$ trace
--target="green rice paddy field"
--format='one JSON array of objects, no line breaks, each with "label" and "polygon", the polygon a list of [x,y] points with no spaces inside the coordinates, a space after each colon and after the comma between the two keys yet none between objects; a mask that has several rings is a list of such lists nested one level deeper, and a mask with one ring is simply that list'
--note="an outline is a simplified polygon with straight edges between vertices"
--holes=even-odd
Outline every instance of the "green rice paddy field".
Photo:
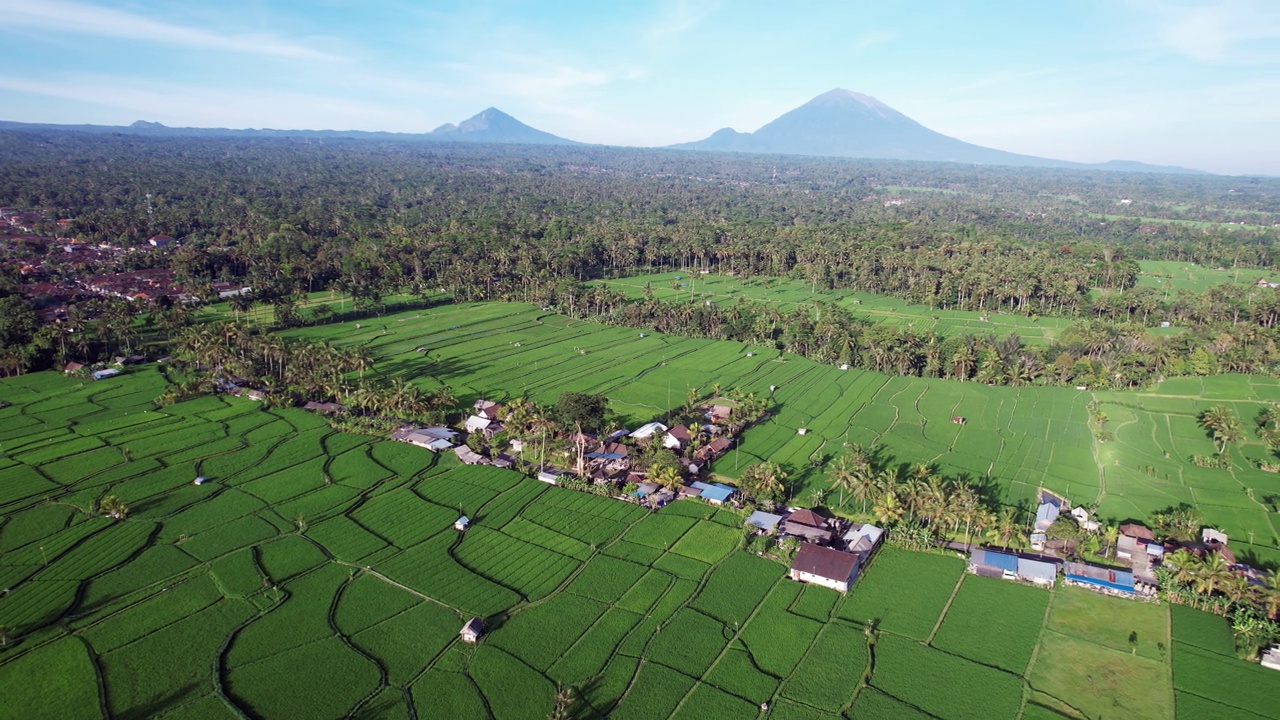
[{"label": "green rice paddy field", "polygon": [[604,281],[599,283],[630,297],[643,297],[646,285],[650,286],[656,299],[667,301],[689,300],[725,303],[742,299],[773,304],[780,312],[788,312],[803,304],[818,302],[834,303],[857,316],[873,321],[913,328],[921,333],[930,330],[942,335],[966,333],[1003,336],[1013,332],[1029,343],[1043,343],[1055,337],[1073,321],[1064,318],[1046,317],[1031,318],[1022,315],[997,312],[985,313],[935,309],[890,297],[839,289],[817,291],[806,282],[772,277],[740,278],[715,274],[702,274],[666,273]]},{"label": "green rice paddy field", "polygon": [[[739,550],[741,516],[685,500],[654,514],[621,502],[547,486],[507,471],[463,466],[410,446],[332,431],[317,416],[236,398],[204,398],[156,410],[150,403],[166,386],[157,369],[143,367],[99,383],[42,372],[0,382],[0,534],[1,717],[373,717],[544,718],[560,684],[578,688],[580,717],[643,718],[1109,717],[1122,707],[1127,717],[1275,717],[1280,675],[1234,659],[1225,620],[1175,608],[1127,602],[1065,588],[1050,592],[965,575],[959,558],[883,549],[849,595],[788,582],[783,565]],[[989,476],[1009,499],[1027,498],[1037,482],[1103,497],[1103,508],[1143,508],[1165,496],[1138,494],[1151,445],[1196,452],[1194,408],[1248,390],[1261,399],[1278,393],[1265,378],[1234,378],[1166,385],[1152,394],[1101,396],[1117,440],[1096,447],[1086,424],[1088,394],[1054,389],[1021,391],[845,372],[773,353],[746,358],[744,346],[654,336],[575,322],[521,305],[477,304],[309,329],[300,334],[370,345],[381,373],[403,375],[424,386],[448,381],[463,398],[521,393],[549,401],[565,389],[606,392],[632,420],[651,419],[693,386],[718,382],[763,394],[776,384],[777,415],[745,436],[742,451],[720,461],[725,473],[763,456],[797,467],[798,489],[821,481],[808,465],[848,441],[881,442],[900,461],[935,460],[947,471]],[[1239,469],[1225,479],[1186,471],[1178,480],[1190,494],[1222,489],[1218,504],[1204,509],[1261,531],[1272,517],[1240,488],[1272,477]],[[92,500],[117,494],[131,509],[124,522],[85,514]],[[460,643],[457,629],[472,615],[485,617],[491,629],[477,647]],[[451,527],[459,512],[475,519],[464,535]],[[970,417],[965,427],[945,421],[953,413]],[[1258,536],[1259,555],[1275,540]]]},{"label": "green rice paddy field", "polygon": [[[1030,503],[1040,485],[1065,494],[1079,504],[1098,501],[1104,518],[1144,520],[1153,511],[1184,502],[1196,502],[1207,520],[1230,534],[1237,551],[1263,561],[1280,563],[1280,534],[1276,512],[1280,499],[1280,477],[1256,468],[1270,451],[1250,434],[1230,451],[1236,462],[1233,470],[1203,469],[1189,463],[1191,454],[1211,455],[1215,447],[1196,420],[1198,413],[1216,404],[1228,404],[1247,426],[1264,403],[1280,401],[1280,379],[1257,376],[1219,376],[1201,379],[1170,379],[1146,393],[1097,393],[1050,387],[1009,388],[951,381],[886,376],[857,370],[844,371],[801,358],[743,344],[687,339],[575,321],[521,304],[464,304],[391,316],[372,322],[335,324],[293,332],[301,337],[367,345],[377,360],[376,372],[402,376],[425,388],[448,382],[461,398],[527,396],[550,403],[564,390],[601,393],[632,423],[646,422],[683,401],[690,388],[733,387],[773,398],[777,410],[771,419],[745,433],[740,448],[721,459],[713,470],[730,479],[750,463],[769,459],[787,467],[794,496],[825,483],[821,465],[842,453],[845,443],[881,444],[894,463],[935,462],[946,475],[963,474],[988,484],[1007,504]],[[1100,443],[1089,425],[1088,404],[1094,400],[1108,417],[1114,440]],[[950,423],[951,416],[966,417],[964,426]]]}]

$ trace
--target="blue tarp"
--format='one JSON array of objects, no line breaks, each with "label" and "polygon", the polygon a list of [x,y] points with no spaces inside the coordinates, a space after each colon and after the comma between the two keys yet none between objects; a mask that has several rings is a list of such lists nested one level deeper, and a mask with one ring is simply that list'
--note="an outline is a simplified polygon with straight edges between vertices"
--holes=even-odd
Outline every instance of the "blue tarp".
[{"label": "blue tarp", "polygon": [[993,567],[1012,574],[1016,574],[1018,570],[1018,556],[987,550],[977,549],[973,551],[972,560],[974,565]]},{"label": "blue tarp", "polygon": [[613,460],[625,458],[624,455],[616,453],[602,453],[594,452],[585,454],[585,458]]}]

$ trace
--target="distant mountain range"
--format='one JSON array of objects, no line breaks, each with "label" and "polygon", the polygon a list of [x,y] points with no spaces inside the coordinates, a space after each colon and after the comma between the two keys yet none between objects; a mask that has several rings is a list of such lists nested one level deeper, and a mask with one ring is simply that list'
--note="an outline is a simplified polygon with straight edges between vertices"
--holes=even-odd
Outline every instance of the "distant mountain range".
[{"label": "distant mountain range", "polygon": [[[1191,169],[1119,160],[1096,164],[1079,163],[1006,152],[969,143],[934,132],[871,96],[836,88],[782,115],[751,134],[725,128],[700,141],[671,145],[671,149],[963,163],[970,164],[1169,173],[1202,173]],[[561,145],[583,144],[533,128],[492,106],[457,125],[445,124],[428,133],[310,130],[173,128],[158,123],[139,121],[127,126],[34,124],[0,121],[0,130],[52,130],[160,136],[305,137],[310,138],[348,138],[409,141]]]},{"label": "distant mountain range", "polygon": [[670,146],[676,149],[903,160],[952,162],[973,164],[1177,173],[1200,173],[1186,168],[1152,165],[1131,161],[1114,161],[1098,164],[1077,163],[1008,152],[976,145],[946,136],[929,129],[873,97],[843,89],[835,89],[816,97],[805,104],[784,114],[753,133],[740,133],[731,128],[721,129],[704,140]]},{"label": "distant mountain range", "polygon": [[371,131],[245,129],[170,127],[156,122],[138,121],[126,126],[36,124],[0,121],[0,130],[40,130],[73,131],[91,133],[161,136],[272,137],[337,138],[441,142],[575,145],[581,144],[533,128],[492,106],[457,125],[445,124],[428,133],[403,133]]}]

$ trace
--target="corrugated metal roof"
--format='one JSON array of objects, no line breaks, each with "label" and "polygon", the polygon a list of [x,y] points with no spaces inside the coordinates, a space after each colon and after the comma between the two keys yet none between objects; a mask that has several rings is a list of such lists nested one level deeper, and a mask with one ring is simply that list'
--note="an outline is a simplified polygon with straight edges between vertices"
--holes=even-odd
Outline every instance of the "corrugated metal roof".
[{"label": "corrugated metal roof", "polygon": [[993,567],[1012,573],[1017,573],[1018,569],[1018,558],[1012,555],[989,550],[977,549],[973,551],[972,559],[973,565]]},{"label": "corrugated metal roof", "polygon": [[1033,580],[1041,580],[1049,582],[1056,580],[1057,570],[1057,566],[1052,563],[1025,558],[1017,558],[1017,574],[1021,577]]}]

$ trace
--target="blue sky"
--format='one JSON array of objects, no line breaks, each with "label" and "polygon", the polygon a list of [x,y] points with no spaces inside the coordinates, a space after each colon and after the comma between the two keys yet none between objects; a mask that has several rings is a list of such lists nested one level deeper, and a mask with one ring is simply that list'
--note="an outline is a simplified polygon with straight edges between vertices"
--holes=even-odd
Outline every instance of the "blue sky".
[{"label": "blue sky", "polygon": [[999,149],[1085,162],[1130,159],[1231,173],[1280,173],[1280,0],[1068,0],[1061,2],[978,0],[854,0],[787,3],[770,0],[535,1],[289,0],[0,0],[6,43],[0,74],[0,119],[38,122],[124,124],[143,119],[181,126],[370,129],[421,132],[495,106],[531,125],[574,140],[621,145],[660,145],[699,139],[724,126],[748,132],[821,93],[837,87],[868,93],[938,132]]}]

